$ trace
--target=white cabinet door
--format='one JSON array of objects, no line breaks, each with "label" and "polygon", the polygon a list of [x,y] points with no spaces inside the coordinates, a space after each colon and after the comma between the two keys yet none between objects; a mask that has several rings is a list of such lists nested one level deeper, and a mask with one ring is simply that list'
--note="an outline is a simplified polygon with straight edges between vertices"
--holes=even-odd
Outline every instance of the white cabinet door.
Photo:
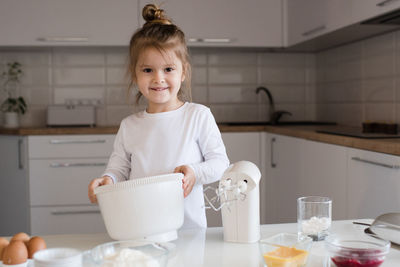
[{"label": "white cabinet door", "polygon": [[[222,133],[222,138],[227,151],[227,154],[231,164],[243,160],[250,161],[257,165],[261,170],[261,148],[260,144],[261,132],[233,132],[231,133]],[[207,209],[207,223],[209,227],[223,226],[222,225],[221,215],[220,211],[215,212],[215,211],[211,209]],[[215,182],[209,186],[218,187],[219,183],[220,182]],[[262,176],[261,180],[264,178]]]},{"label": "white cabinet door", "polygon": [[323,13],[324,7],[324,0],[286,0],[286,34],[286,45],[289,46],[315,37],[325,32],[326,30],[326,24]]},{"label": "white cabinet door", "polygon": [[90,206],[63,206],[41,207],[32,207],[30,211],[31,217],[31,235],[69,234],[105,233],[106,229],[99,209],[97,206],[92,205]]},{"label": "white cabinet door", "polygon": [[266,201],[271,213],[267,220],[268,223],[283,223],[295,222],[297,219],[297,198],[303,196],[323,196],[330,197],[333,201],[333,217],[336,219],[346,219],[346,167],[347,163],[346,159],[347,151],[345,147],[310,141],[304,139],[272,134],[267,134],[266,153],[266,180],[269,181]]},{"label": "white cabinet door", "polygon": [[300,196],[299,192],[302,164],[301,166],[302,145],[303,141],[302,139],[273,134],[267,134],[266,151],[266,179],[268,182],[266,205],[270,206],[269,213],[266,218],[267,223],[291,223],[296,222],[297,212],[296,200]]},{"label": "white cabinet door", "polygon": [[30,201],[31,206],[58,205],[86,205],[90,204],[88,197],[87,187],[92,179],[101,176],[107,166],[108,158],[87,158],[72,159],[67,158],[63,159],[33,159],[29,160]]},{"label": "white cabinet door", "polygon": [[308,40],[333,31],[352,23],[351,10],[351,5],[348,0],[285,0],[286,22],[286,37],[285,45],[289,46]]},{"label": "white cabinet door", "polygon": [[349,149],[348,158],[348,193],[348,217],[353,219],[362,218],[375,218],[383,213],[394,212],[400,212],[400,157],[386,154],[356,149]]},{"label": "white cabinet door", "polygon": [[346,219],[346,186],[347,148],[342,146],[335,145],[305,140],[302,144],[302,164],[301,181],[299,189],[301,196],[322,196],[332,198],[332,215],[333,219]]},{"label": "white cabinet door", "polygon": [[138,0],[120,0],[116,1],[100,0],[33,0],[29,1],[21,0],[2,0],[0,3],[0,45],[5,46],[23,46],[27,45],[32,46],[42,45],[46,46],[63,45],[128,45],[131,36],[138,26]]},{"label": "white cabinet door", "polygon": [[0,236],[11,236],[19,232],[25,232],[29,233],[30,228],[29,221],[29,183],[28,176],[27,147],[27,137],[0,135],[0,149],[1,153],[0,158]]},{"label": "white cabinet door", "polygon": [[[227,46],[266,47],[281,47],[283,34],[282,13],[282,0],[251,0],[247,1],[213,0],[165,0],[161,6],[177,25],[182,28],[187,37],[189,46]],[[149,2],[142,0],[140,2],[140,9]]]},{"label": "white cabinet door", "polygon": [[352,5],[351,10],[352,8],[352,12],[353,22],[356,23],[380,15],[387,13],[396,9],[400,8],[400,1],[396,0],[353,0],[350,1]]}]

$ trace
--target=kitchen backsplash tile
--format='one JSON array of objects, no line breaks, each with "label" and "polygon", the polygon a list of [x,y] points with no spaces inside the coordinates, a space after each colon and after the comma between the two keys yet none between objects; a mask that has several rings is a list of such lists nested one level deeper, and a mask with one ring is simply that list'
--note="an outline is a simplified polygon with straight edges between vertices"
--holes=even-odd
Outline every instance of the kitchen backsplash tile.
[{"label": "kitchen backsplash tile", "polygon": [[368,103],[364,106],[365,110],[365,120],[368,121],[394,122],[395,120],[395,115],[396,109],[395,104],[391,102],[387,103],[385,102],[381,102],[383,103]]},{"label": "kitchen backsplash tile", "polygon": [[248,65],[253,66],[257,64],[257,54],[255,53],[243,52],[245,53],[226,53],[222,52],[224,53],[210,53],[208,57],[208,64],[211,66],[239,66]]},{"label": "kitchen backsplash tile", "polygon": [[317,107],[316,112],[318,119],[325,120],[334,120],[342,124],[360,126],[363,121],[391,121],[400,123],[400,116],[397,108],[400,97],[399,79],[400,69],[400,31],[396,31],[325,51],[316,54],[316,91],[315,95]]},{"label": "kitchen backsplash tile", "polygon": [[[273,96],[275,102],[280,103],[305,103],[305,84],[298,84],[300,85],[294,84],[276,84],[278,85],[273,85],[269,86],[269,88]],[[268,100],[264,93],[264,95],[261,99],[266,103],[268,103]]]},{"label": "kitchen backsplash tile", "polygon": [[189,50],[190,56],[191,56],[190,58],[192,66],[203,66],[207,64],[207,54],[198,50],[194,48],[190,49]]},{"label": "kitchen backsplash tile", "polygon": [[106,65],[109,66],[119,65],[123,66],[127,66],[129,62],[129,51],[128,47],[124,48],[120,48],[106,49],[105,51],[106,61]]},{"label": "kitchen backsplash tile", "polygon": [[52,63],[54,67],[67,66],[96,66],[105,64],[105,55],[101,48],[88,48],[84,49],[80,48],[55,48],[52,59]]},{"label": "kitchen backsplash tile", "polygon": [[235,85],[229,86],[219,86],[215,85],[210,87],[211,89],[209,94],[210,100],[208,101],[212,104],[219,103],[254,103],[254,105],[257,101],[257,95],[255,94],[255,90],[254,86],[245,86],[247,85],[239,86]]},{"label": "kitchen backsplash tile", "polygon": [[384,101],[389,102],[394,101],[395,97],[395,81],[393,78],[389,77],[390,78],[371,79],[367,79],[362,81],[363,91],[364,100],[367,102],[380,102]]},{"label": "kitchen backsplash tile", "polygon": [[207,82],[207,68],[205,67],[194,66],[192,69],[192,84],[206,84]]},{"label": "kitchen backsplash tile", "polygon": [[383,54],[390,54],[394,52],[395,44],[395,38],[396,34],[397,33],[394,32],[386,34],[370,38],[363,42],[363,56],[367,58],[372,57],[379,56]]},{"label": "kitchen backsplash tile", "polygon": [[253,121],[257,119],[259,114],[257,105],[247,104],[227,104],[229,105],[223,104],[218,105],[216,104],[210,104],[209,106],[216,120],[217,121],[222,122],[245,121]]},{"label": "kitchen backsplash tile", "polygon": [[109,105],[127,105],[131,104],[133,105],[135,101],[135,97],[133,92],[132,91],[128,92],[126,85],[117,86],[113,86],[111,85],[107,87],[106,92],[107,95],[106,100],[106,104]]},{"label": "kitchen backsplash tile", "polygon": [[363,105],[356,103],[333,103],[335,104],[327,103],[322,104],[317,104],[316,109],[317,119],[325,121],[334,121],[344,125],[360,126],[359,122],[360,123],[363,119]]},{"label": "kitchen backsplash tile", "polygon": [[245,67],[208,67],[208,78],[210,84],[246,84],[251,83],[255,84],[257,81],[257,66],[247,66]]},{"label": "kitchen backsplash tile", "polygon": [[30,105],[39,105],[46,106],[53,102],[52,101],[50,87],[48,86],[25,86],[21,88],[21,94]]},{"label": "kitchen backsplash tile", "polygon": [[395,72],[395,62],[394,53],[385,53],[387,54],[383,54],[376,56],[372,56],[364,59],[362,63],[363,65],[363,72],[364,70],[363,77],[366,78],[371,78],[384,77],[393,76]]},{"label": "kitchen backsplash tile", "polygon": [[125,84],[128,82],[128,78],[126,70],[127,69],[122,66],[111,66],[113,67],[108,67],[106,70],[106,83],[109,84]]},{"label": "kitchen backsplash tile", "polygon": [[[105,97],[105,88],[101,86],[97,87],[54,87],[54,104],[67,104],[69,100],[76,104],[94,104],[88,100],[96,100],[100,102],[101,105],[104,101]],[[79,102],[81,103],[76,103]]]},{"label": "kitchen backsplash tile", "polygon": [[68,68],[53,68],[53,85],[82,85],[105,84],[105,75],[103,67],[77,67],[73,68],[72,67]]},{"label": "kitchen backsplash tile", "polygon": [[[259,64],[262,66],[266,66],[276,68],[298,68],[303,69],[307,62],[314,64],[311,62],[315,59],[310,54],[298,53],[299,54],[279,53],[274,54],[272,53],[264,53],[259,56],[260,60]],[[313,59],[309,61],[307,59]]]},{"label": "kitchen backsplash tile", "polygon": [[108,125],[112,125],[114,126],[119,125],[122,119],[128,116],[133,113],[136,109],[134,106],[128,105],[118,105],[116,106],[112,105],[108,105],[106,109],[106,117],[107,123]]},{"label": "kitchen backsplash tile", "polygon": [[[317,53],[274,53],[245,49],[190,48],[193,70],[192,89],[193,101],[207,105],[211,108],[218,121],[268,120],[268,99],[264,93],[255,94],[255,89],[262,85],[270,89],[276,102],[276,109],[288,110],[294,114],[284,119],[319,120],[330,120],[349,125],[360,125],[363,120],[393,120],[400,123],[400,77],[400,31],[390,33]],[[98,100],[97,125],[118,125],[121,119],[134,111],[143,109],[146,105],[143,100],[136,106],[134,91],[127,101],[125,73],[128,62],[128,48],[91,48],[83,47],[59,48],[25,48],[0,50],[0,66],[4,69],[5,63],[16,60],[23,64],[25,74],[22,79],[21,94],[26,97],[29,105],[29,111],[21,120],[23,126],[45,126],[46,107],[50,104],[65,103],[67,99],[84,100],[91,99]]]},{"label": "kitchen backsplash tile", "polygon": [[0,53],[0,64],[4,64],[8,62],[18,61],[25,66],[29,67],[34,66],[34,67],[41,66],[46,66],[51,65],[51,49],[43,49],[33,48],[29,50],[2,50]]},{"label": "kitchen backsplash tile", "polygon": [[31,85],[48,85],[52,82],[50,81],[51,77],[48,66],[39,66],[33,67],[35,66],[28,66],[30,67],[25,67],[23,70],[23,74],[21,77],[21,84],[30,86]]},{"label": "kitchen backsplash tile", "polygon": [[261,74],[260,81],[263,84],[269,84],[273,83],[278,84],[300,84],[298,83],[304,84],[306,81],[306,72],[304,68],[298,68],[276,67],[269,67],[261,66],[260,69]]},{"label": "kitchen backsplash tile", "polygon": [[207,104],[208,102],[208,94],[207,85],[202,85],[192,84],[192,98],[194,101],[195,102],[203,104]]}]

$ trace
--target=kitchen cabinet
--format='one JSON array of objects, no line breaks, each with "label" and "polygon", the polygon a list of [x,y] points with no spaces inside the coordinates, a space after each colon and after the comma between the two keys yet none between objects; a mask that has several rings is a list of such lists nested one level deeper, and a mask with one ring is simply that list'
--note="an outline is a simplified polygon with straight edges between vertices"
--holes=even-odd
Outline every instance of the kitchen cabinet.
[{"label": "kitchen cabinet", "polygon": [[[110,152],[111,153],[115,135],[46,135],[40,136],[17,137],[13,136],[0,136],[0,146],[5,147],[10,143],[17,147],[9,151],[17,151],[13,157],[18,164],[5,165],[0,175],[7,175],[0,179],[4,185],[0,187],[0,195],[7,194],[7,203],[19,203],[18,215],[1,220],[0,225],[4,235],[11,235],[17,232],[24,231],[33,235],[77,233],[88,233],[105,232],[105,227],[98,206],[90,203],[87,196],[87,186],[92,179],[101,175],[107,163]],[[7,224],[21,221],[25,226],[12,227]],[[5,211],[12,214],[7,206],[0,204],[1,212]],[[7,192],[18,192],[13,194]]]},{"label": "kitchen cabinet", "polygon": [[333,1],[329,0],[285,0],[286,27],[285,32],[285,45],[289,46],[311,39],[338,29],[351,24],[352,20],[351,13],[351,7],[348,0],[337,0]]},{"label": "kitchen cabinet", "polygon": [[272,181],[268,184],[270,197],[266,197],[268,202],[272,202],[271,215],[268,219],[268,223],[287,223],[297,221],[297,198],[303,196],[323,196],[330,197],[333,201],[332,215],[334,219],[344,219],[346,216],[346,148],[344,147],[275,134],[267,134],[266,173],[267,181]]},{"label": "kitchen cabinet", "polygon": [[332,216],[334,220],[346,219],[347,213],[346,190],[346,186],[347,148],[342,146],[335,145],[312,141],[304,140],[302,152],[302,162],[301,181],[299,185],[300,194],[303,196],[325,196],[332,199]]},{"label": "kitchen cabinet", "polygon": [[0,36],[0,46],[41,46],[74,45],[85,46],[90,45],[113,46],[128,45],[131,35],[138,27],[138,0],[120,0],[116,1],[100,0],[72,0],[64,1],[42,0],[25,1],[23,0],[2,0],[0,3]]},{"label": "kitchen cabinet", "polygon": [[357,149],[349,148],[348,158],[347,187],[347,197],[349,218],[353,219],[364,218],[375,218],[383,213],[394,212],[400,212],[400,157],[386,154]]},{"label": "kitchen cabinet", "polygon": [[[230,164],[243,160],[249,161],[255,163],[261,170],[261,147],[260,145],[262,133],[260,132],[233,132],[231,133],[222,133],[222,138],[226,149]],[[220,211],[215,211],[211,209],[206,209],[207,221],[208,227],[222,226],[221,213]],[[218,181],[209,185],[215,188],[219,187],[219,181]],[[261,211],[263,210],[263,206],[261,204]],[[263,181],[263,176],[260,180]]]},{"label": "kitchen cabinet", "polygon": [[27,138],[18,136],[9,136],[5,135],[0,137],[0,151],[3,153],[0,161],[0,230],[0,236],[9,236],[22,231],[25,232],[29,232],[29,185],[27,168],[25,167],[27,163],[27,158],[26,154],[27,148]]},{"label": "kitchen cabinet", "polygon": [[396,0],[352,0],[351,5],[353,21],[355,23],[371,18],[381,15],[400,8],[400,1]]},{"label": "kitchen cabinet", "polygon": [[[167,14],[184,32],[188,41],[188,46],[209,46],[244,47],[283,47],[283,42],[282,0],[255,0],[243,1],[217,0],[219,1],[207,0],[200,1],[194,0],[167,0],[162,2],[161,8],[165,9]],[[148,1],[140,0],[140,10]]]},{"label": "kitchen cabinet", "polygon": [[266,180],[268,183],[266,184],[268,192],[266,198],[267,204],[270,207],[269,214],[266,219],[266,223],[282,223],[295,222],[297,217],[297,198],[301,196],[299,190],[301,179],[301,164],[302,148],[304,140],[292,137],[274,134],[267,134],[266,149]]}]

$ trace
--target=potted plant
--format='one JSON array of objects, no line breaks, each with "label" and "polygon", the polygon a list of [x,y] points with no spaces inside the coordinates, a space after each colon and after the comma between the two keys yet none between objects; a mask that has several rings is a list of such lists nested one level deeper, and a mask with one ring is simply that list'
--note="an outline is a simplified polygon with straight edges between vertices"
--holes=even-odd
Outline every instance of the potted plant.
[{"label": "potted plant", "polygon": [[19,114],[25,114],[27,107],[26,103],[23,97],[17,95],[17,90],[19,86],[20,82],[20,78],[22,74],[21,66],[23,66],[18,62],[7,63],[7,70],[2,73],[0,77],[2,87],[7,96],[7,97],[2,103],[0,107],[1,111],[3,111],[5,115],[4,127],[10,128],[14,128],[19,126]]}]

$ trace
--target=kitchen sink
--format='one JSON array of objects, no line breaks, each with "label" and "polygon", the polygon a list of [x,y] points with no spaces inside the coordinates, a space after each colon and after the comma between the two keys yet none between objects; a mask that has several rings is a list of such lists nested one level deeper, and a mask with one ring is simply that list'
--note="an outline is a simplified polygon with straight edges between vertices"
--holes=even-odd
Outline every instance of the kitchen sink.
[{"label": "kitchen sink", "polygon": [[226,122],[218,123],[222,125],[235,126],[260,126],[266,125],[283,126],[287,126],[291,125],[296,126],[300,126],[305,125],[303,126],[312,125],[336,125],[336,123],[334,122],[320,121],[284,121],[273,124],[271,122],[261,121],[255,121],[251,122]]}]

